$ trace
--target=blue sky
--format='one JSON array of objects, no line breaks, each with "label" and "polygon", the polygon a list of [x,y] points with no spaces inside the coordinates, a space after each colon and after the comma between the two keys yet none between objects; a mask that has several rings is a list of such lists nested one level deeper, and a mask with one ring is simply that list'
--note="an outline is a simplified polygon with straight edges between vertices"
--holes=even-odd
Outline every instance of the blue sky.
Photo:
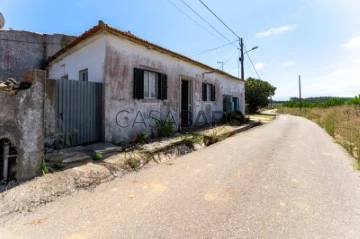
[{"label": "blue sky", "polygon": [[[248,49],[259,45],[259,49],[249,53],[262,79],[268,81],[277,87],[276,99],[285,99],[298,94],[297,83],[298,74],[302,76],[303,96],[353,96],[360,93],[360,27],[358,15],[360,11],[360,0],[254,0],[250,1],[228,0],[203,0],[218,16],[240,36],[244,38],[244,42]],[[106,23],[121,30],[129,30],[135,35],[185,55],[219,69],[218,61],[225,61],[224,71],[238,76],[238,42],[201,55],[202,51],[226,45],[227,41],[205,22],[196,15],[180,0],[104,0],[100,1],[78,0],[47,1],[43,0],[0,0],[0,11],[4,14],[6,21],[5,29],[23,30],[46,33],[60,33],[74,35],[79,35],[96,24],[100,18]],[[232,42],[238,39],[229,31],[197,0],[183,0],[197,12],[226,38]],[[246,57],[245,68],[245,77],[257,77],[253,68]]]}]

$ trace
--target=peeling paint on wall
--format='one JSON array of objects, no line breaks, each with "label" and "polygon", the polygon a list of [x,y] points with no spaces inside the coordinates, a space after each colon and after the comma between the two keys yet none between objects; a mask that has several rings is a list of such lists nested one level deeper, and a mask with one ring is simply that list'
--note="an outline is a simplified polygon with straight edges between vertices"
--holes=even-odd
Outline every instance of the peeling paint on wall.
[{"label": "peeling paint on wall", "polygon": [[[179,125],[180,121],[181,79],[188,79],[191,83],[191,108],[194,119],[199,112],[205,112],[209,118],[213,111],[223,111],[223,95],[231,95],[242,100],[241,95],[244,91],[244,82],[219,73],[209,73],[207,69],[201,67],[138,44],[106,33],[101,33],[86,41],[83,46],[78,46],[78,50],[73,50],[65,56],[52,63],[49,70],[51,78],[58,79],[63,75],[61,65],[66,65],[66,74],[76,76],[81,69],[78,65],[82,64],[84,68],[89,68],[89,81],[99,82],[98,74],[104,76],[101,80],[104,84],[104,128],[105,140],[115,143],[126,143],[135,138],[138,133],[146,133],[150,135],[156,135],[156,129],[148,126],[155,122],[151,116],[151,112],[159,112],[161,118],[166,118],[170,111]],[[138,68],[167,75],[167,81],[168,87],[166,100],[140,100],[134,99],[133,89],[134,85],[134,68]],[[202,86],[204,82],[216,85],[216,102],[202,102]],[[130,123],[131,127],[121,127]],[[140,118],[143,122],[134,123]],[[246,110],[243,103],[242,111]],[[97,58],[92,57],[88,59],[95,54]]]}]

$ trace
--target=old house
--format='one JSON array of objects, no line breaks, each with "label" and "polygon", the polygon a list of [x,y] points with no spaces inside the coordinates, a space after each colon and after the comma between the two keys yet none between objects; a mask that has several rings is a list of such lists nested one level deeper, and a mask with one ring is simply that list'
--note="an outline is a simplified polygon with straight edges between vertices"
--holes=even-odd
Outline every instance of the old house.
[{"label": "old house", "polygon": [[[101,132],[101,140],[116,143],[123,143],[132,140],[138,133],[143,132],[156,135],[159,120],[170,121],[175,121],[177,129],[188,126],[194,126],[219,120],[223,111],[239,110],[245,113],[244,85],[243,81],[229,74],[139,38],[128,32],[123,32],[106,25],[100,21],[98,25],[89,30],[54,55],[50,60],[48,66],[48,78],[60,81],[73,81],[71,80],[102,83],[101,110],[90,110],[87,114],[98,114],[95,126],[97,132]],[[64,118],[67,111],[56,114]]]}]

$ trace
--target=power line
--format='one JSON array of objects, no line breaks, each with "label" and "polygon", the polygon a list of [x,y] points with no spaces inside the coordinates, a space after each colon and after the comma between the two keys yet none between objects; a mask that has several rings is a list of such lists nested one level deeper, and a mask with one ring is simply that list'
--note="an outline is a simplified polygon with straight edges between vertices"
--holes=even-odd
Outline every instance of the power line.
[{"label": "power line", "polygon": [[206,28],[195,20],[185,12],[181,9],[175,4],[172,1],[168,0],[166,0],[170,3],[178,10],[186,16],[192,21],[199,26],[205,30],[210,34],[219,40],[223,42],[225,42],[224,40],[213,33]]},{"label": "power line", "polygon": [[248,53],[245,44],[244,47],[246,52],[246,56],[247,54],[248,58],[252,65],[259,79],[261,79],[261,78],[258,73],[255,66],[252,61]]},{"label": "power line", "polygon": [[196,56],[199,55],[205,54],[221,48],[231,45],[236,42],[238,41],[234,41],[234,42],[217,47],[205,50],[196,52],[182,53],[184,54],[188,54]]},{"label": "power line", "polygon": [[230,56],[223,64],[224,65],[226,65],[234,56],[237,52],[236,52]]},{"label": "power line", "polygon": [[233,30],[224,23],[225,22],[221,20],[208,6],[201,0],[198,0],[215,16],[228,30],[230,30],[236,37],[240,38]]},{"label": "power line", "polygon": [[186,5],[189,9],[201,19],[205,22],[214,30],[221,36],[225,39],[230,43],[231,41],[220,32],[212,25],[207,21],[198,13],[190,6],[183,0],[181,0],[182,3]]}]

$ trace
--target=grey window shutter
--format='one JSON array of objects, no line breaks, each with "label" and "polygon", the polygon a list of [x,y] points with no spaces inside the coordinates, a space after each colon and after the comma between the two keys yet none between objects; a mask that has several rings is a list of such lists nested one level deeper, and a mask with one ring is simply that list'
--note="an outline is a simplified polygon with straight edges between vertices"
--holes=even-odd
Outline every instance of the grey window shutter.
[{"label": "grey window shutter", "polygon": [[211,101],[215,101],[216,100],[215,97],[216,93],[215,95],[215,85],[211,85]]},{"label": "grey window shutter", "polygon": [[167,75],[163,74],[159,74],[158,92],[158,99],[165,100],[167,99]]},{"label": "grey window shutter", "polygon": [[134,68],[134,85],[133,94],[135,99],[143,99],[144,97],[144,71],[140,69]]},{"label": "grey window shutter", "polygon": [[207,99],[207,94],[206,85],[208,84],[203,83],[202,86],[202,97],[203,101],[206,101]]}]

